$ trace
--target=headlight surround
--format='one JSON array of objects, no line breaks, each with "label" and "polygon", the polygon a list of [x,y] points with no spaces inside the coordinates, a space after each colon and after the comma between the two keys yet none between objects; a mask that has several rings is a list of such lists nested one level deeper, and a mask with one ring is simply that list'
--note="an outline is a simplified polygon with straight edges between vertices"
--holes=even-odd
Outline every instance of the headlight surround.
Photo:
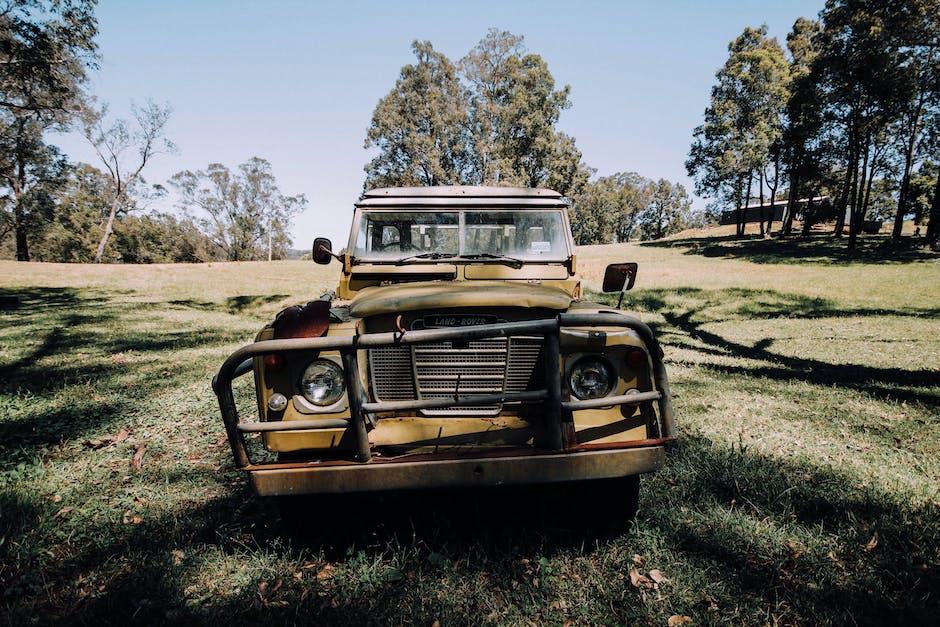
[{"label": "headlight surround", "polygon": [[601,398],[608,395],[613,388],[616,378],[616,373],[611,363],[606,359],[600,356],[587,356],[579,358],[569,371],[568,381],[571,392],[578,398],[582,400]]},{"label": "headlight surround", "polygon": [[345,383],[342,369],[335,362],[325,359],[317,359],[309,364],[304,370],[300,379],[300,390],[304,398],[312,404],[323,407],[333,405],[341,399],[345,391]]}]

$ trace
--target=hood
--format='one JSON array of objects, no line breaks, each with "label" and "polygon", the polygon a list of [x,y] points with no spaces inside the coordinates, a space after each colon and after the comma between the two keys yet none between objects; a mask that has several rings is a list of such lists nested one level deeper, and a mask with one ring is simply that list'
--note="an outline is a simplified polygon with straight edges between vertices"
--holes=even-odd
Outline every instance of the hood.
[{"label": "hood", "polygon": [[434,309],[473,307],[518,307],[566,310],[572,301],[571,296],[561,288],[548,285],[494,281],[478,281],[468,282],[447,282],[408,283],[362,289],[350,302],[350,315],[362,318],[381,314]]}]

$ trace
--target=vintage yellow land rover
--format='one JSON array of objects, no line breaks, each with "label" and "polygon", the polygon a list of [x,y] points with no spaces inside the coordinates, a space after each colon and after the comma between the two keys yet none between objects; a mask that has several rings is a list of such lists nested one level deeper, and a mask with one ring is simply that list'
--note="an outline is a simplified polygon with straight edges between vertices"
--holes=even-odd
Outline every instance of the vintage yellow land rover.
[{"label": "vintage yellow land rover", "polygon": [[[282,311],[251,343],[228,357],[212,383],[237,466],[245,470],[259,495],[291,495],[624,479],[630,487],[621,498],[636,501],[637,475],[657,470],[675,436],[668,381],[659,344],[646,324],[618,309],[583,300],[565,202],[559,193],[543,189],[456,186],[376,189],[365,193],[355,206],[349,243],[344,253],[334,254],[327,239],[314,242],[313,260],[324,265],[337,258],[343,267],[337,290],[314,301]],[[232,389],[233,378],[253,371],[259,419],[243,420],[238,413]],[[633,285],[637,264],[615,263],[607,267],[603,290],[624,292]],[[255,433],[277,460],[251,461],[246,435]]]}]

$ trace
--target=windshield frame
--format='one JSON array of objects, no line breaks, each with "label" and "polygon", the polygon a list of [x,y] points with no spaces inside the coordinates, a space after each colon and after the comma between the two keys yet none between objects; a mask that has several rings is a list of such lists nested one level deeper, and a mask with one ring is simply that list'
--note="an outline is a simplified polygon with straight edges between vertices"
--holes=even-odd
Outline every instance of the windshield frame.
[{"label": "windshield frame", "polygon": [[[452,263],[501,264],[507,259],[525,264],[568,264],[575,250],[567,211],[564,207],[544,208],[496,206],[480,207],[466,207],[444,206],[431,210],[425,207],[397,206],[363,208],[357,207],[355,211],[347,250],[352,264],[360,263],[402,265],[402,259],[406,263]],[[421,253],[433,253],[442,251],[402,251],[397,255],[357,255],[357,245],[363,221],[367,214],[384,214],[400,213],[451,213],[457,215],[458,233],[457,237],[458,249],[456,253],[444,252],[439,258],[422,258],[416,256]],[[554,254],[527,255],[518,251],[508,251],[506,255],[493,252],[491,257],[476,251],[470,252],[466,250],[467,214],[488,213],[526,214],[553,213],[560,217],[560,236],[561,250]]]}]

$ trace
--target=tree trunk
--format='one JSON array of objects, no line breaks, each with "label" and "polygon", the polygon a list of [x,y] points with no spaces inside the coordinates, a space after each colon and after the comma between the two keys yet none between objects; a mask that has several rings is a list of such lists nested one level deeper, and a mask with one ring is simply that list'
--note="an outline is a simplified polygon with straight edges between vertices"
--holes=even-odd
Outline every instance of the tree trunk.
[{"label": "tree trunk", "polygon": [[804,209],[803,213],[802,236],[808,236],[812,227],[814,219],[813,208],[813,201],[811,196],[807,201],[807,205]]},{"label": "tree trunk", "polygon": [[761,236],[765,236],[765,218],[764,195],[764,183],[765,173],[762,166],[758,173],[759,185],[759,227]]},{"label": "tree trunk", "polygon": [[861,213],[861,223],[864,224],[864,219],[867,214],[870,207],[870,198],[877,167],[876,169],[877,160],[875,157],[877,151],[873,154],[870,166],[866,186],[864,200]]},{"label": "tree trunk", "polygon": [[744,202],[740,206],[738,220],[737,236],[742,238],[745,234],[747,219],[747,207],[749,203],[753,180],[753,171],[749,169],[747,176],[748,178],[747,191],[744,198]]},{"label": "tree trunk", "polygon": [[[895,241],[900,238],[905,214],[909,200],[910,188],[910,179],[913,167],[914,156],[920,133],[920,122],[925,100],[926,92],[922,90],[919,95],[916,108],[913,113],[910,130],[905,147],[905,163],[899,195],[898,204],[891,236]],[[932,62],[935,49],[931,49],[930,60]]]},{"label": "tree trunk", "polygon": [[836,222],[834,232],[834,237],[841,237],[845,222],[845,216],[849,198],[850,191],[857,173],[857,141],[855,137],[854,124],[850,130],[850,139],[845,180],[836,209]]},{"label": "tree trunk", "polygon": [[913,158],[912,152],[908,152],[905,156],[905,166],[898,199],[898,203],[891,236],[892,240],[897,240],[900,238],[903,225],[904,217],[907,208],[909,192],[911,171],[913,166]]},{"label": "tree trunk", "polygon": [[[14,225],[17,261],[30,261],[27,233],[26,215],[23,206],[26,184],[26,164],[23,159],[19,159],[17,163],[17,168],[16,179],[10,182],[14,198]],[[20,125],[22,131],[23,122],[21,120]]]},{"label": "tree trunk", "polygon": [[[861,168],[856,174],[856,181],[853,183],[848,247],[851,251],[856,247],[858,233],[861,227],[862,218],[864,214],[864,194],[869,160],[870,146],[870,138],[866,137],[863,160]],[[860,171],[861,181],[857,180],[859,175]]]},{"label": "tree trunk", "polygon": [[940,244],[940,171],[938,171],[938,175],[933,197],[926,234],[926,243],[933,249],[937,249]]},{"label": "tree trunk", "polygon": [[788,236],[792,233],[792,226],[799,196],[801,183],[798,177],[792,178],[783,221],[781,235]]},{"label": "tree trunk", "polygon": [[123,191],[119,191],[111,204],[107,221],[106,222],[104,232],[97,248],[96,254],[94,259],[94,263],[101,263],[102,261],[105,248],[113,231],[113,225],[116,217],[116,213],[120,203]]},{"label": "tree trunk", "polygon": [[767,226],[767,235],[772,236],[772,226],[774,219],[776,194],[779,183],[780,159],[779,150],[776,152],[774,165],[775,169],[773,182],[773,186],[769,188],[770,196],[770,211]]},{"label": "tree trunk", "polygon": [[27,227],[19,199],[17,199],[14,211],[14,223],[16,250],[16,257],[17,261],[30,261],[29,249],[27,235]]}]

